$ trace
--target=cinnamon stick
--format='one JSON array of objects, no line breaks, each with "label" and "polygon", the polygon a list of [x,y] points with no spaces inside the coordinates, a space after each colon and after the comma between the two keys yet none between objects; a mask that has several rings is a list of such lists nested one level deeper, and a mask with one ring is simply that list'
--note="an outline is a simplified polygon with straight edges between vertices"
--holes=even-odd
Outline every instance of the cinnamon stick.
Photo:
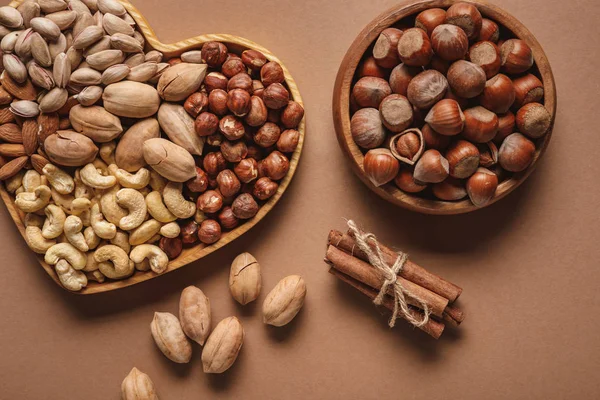
[{"label": "cinnamon stick", "polygon": [[[346,275],[332,267],[329,272],[338,278],[342,281],[358,290],[358,291],[372,300],[376,298],[378,293],[370,287]],[[438,340],[444,330],[445,326],[444,324],[433,319],[429,319],[428,323],[418,328]],[[384,306],[392,312],[394,308],[393,299],[386,295],[382,304]],[[422,319],[424,315],[422,311],[412,308],[411,307],[410,312],[414,318]],[[398,316],[404,318],[402,314]]]},{"label": "cinnamon stick", "polygon": [[461,324],[464,319],[464,313],[460,308],[453,306],[448,306],[444,311],[443,316],[443,320],[447,322],[448,322],[454,326],[457,326]]},{"label": "cinnamon stick", "polygon": [[[370,264],[359,259],[343,251],[332,245],[327,248],[326,259],[339,271],[377,290],[380,290],[385,280],[381,272]],[[441,318],[448,304],[448,299],[401,277],[397,277],[398,280],[406,290],[407,292],[420,299],[428,306],[432,314]],[[420,308],[421,303],[411,296],[407,295],[407,303]]]},{"label": "cinnamon stick", "polygon": [[[399,275],[407,280],[431,291],[449,300],[450,303],[454,302],[462,292],[462,288],[436,275],[431,273],[408,259]],[[336,230],[332,230],[329,235],[328,240],[331,245],[350,253],[364,261],[368,261],[368,256],[356,246],[356,242],[351,233],[344,234]],[[394,264],[395,261],[398,256],[396,252],[386,246],[379,243],[380,248],[384,256],[384,261],[390,265]]]}]

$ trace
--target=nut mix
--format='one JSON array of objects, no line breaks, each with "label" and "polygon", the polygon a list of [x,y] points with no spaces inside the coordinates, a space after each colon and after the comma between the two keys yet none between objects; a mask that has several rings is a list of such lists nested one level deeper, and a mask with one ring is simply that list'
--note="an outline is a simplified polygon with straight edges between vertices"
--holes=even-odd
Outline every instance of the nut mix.
[{"label": "nut mix", "polygon": [[536,141],[550,131],[551,115],[543,103],[544,89],[535,69],[532,51],[525,41],[511,37],[501,37],[498,25],[493,21],[482,17],[476,6],[465,3],[456,3],[446,10],[438,8],[427,9],[416,16],[413,28],[402,30],[393,27],[384,29],[359,65],[351,92],[351,133],[355,142],[364,152],[364,171],[373,185],[395,184],[401,191],[444,201],[457,201],[468,197],[475,206],[482,207],[491,201],[500,182],[526,169],[532,163],[536,149]]},{"label": "nut mix", "polygon": [[[185,246],[217,243],[223,233],[254,217],[262,205],[272,197],[289,169],[291,153],[295,151],[301,135],[297,129],[305,113],[302,106],[291,99],[281,65],[253,49],[234,55],[224,43],[210,42],[168,61],[157,50],[144,51],[145,39],[122,4],[113,0],[87,2],[55,0],[44,5],[28,0],[16,8],[0,6],[0,44],[2,61],[0,71],[0,176],[25,221],[27,244],[53,266],[63,287],[78,292],[91,280],[124,279],[139,271],[165,272],[170,260],[178,257]],[[529,117],[540,113],[534,109],[517,119],[538,135],[539,128]],[[158,332],[161,321],[169,321],[169,315],[158,315],[155,326]],[[525,95],[520,101],[527,103],[532,95]]]}]

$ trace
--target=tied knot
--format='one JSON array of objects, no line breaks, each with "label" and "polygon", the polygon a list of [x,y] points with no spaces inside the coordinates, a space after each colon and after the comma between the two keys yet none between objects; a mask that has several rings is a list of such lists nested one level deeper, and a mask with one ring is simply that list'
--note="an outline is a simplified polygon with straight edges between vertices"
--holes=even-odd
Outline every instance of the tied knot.
[{"label": "tied knot", "polygon": [[[402,270],[409,256],[406,253],[399,251],[393,265],[388,265],[378,242],[374,234],[362,232],[353,220],[346,221],[349,228],[355,237],[356,243],[360,250],[366,254],[371,265],[379,271],[383,278],[382,285],[378,294],[373,302],[380,306],[391,287],[394,303],[392,315],[388,323],[390,327],[393,327],[398,316],[400,314],[415,327],[421,327],[427,324],[429,321],[431,311],[425,302],[413,294],[406,290],[398,279],[398,275]],[[423,318],[415,317],[411,311],[407,302],[407,296],[413,299],[423,310]],[[370,240],[372,245],[368,244]]]}]

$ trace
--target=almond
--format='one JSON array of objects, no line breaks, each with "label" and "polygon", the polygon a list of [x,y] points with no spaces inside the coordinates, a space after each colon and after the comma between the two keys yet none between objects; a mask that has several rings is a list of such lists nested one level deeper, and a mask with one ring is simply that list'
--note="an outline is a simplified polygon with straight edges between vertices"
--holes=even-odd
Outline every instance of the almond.
[{"label": "almond", "polygon": [[7,157],[12,158],[20,157],[26,155],[26,153],[23,144],[4,143],[0,145],[0,155]]},{"label": "almond", "polygon": [[0,127],[0,140],[9,143],[15,143],[19,144],[23,143],[23,139],[22,135],[21,130],[17,124],[11,123],[6,123]]},{"label": "almond", "polygon": [[38,139],[40,143],[43,143],[47,137],[57,132],[59,128],[59,115],[56,113],[50,113],[48,114],[40,114],[37,119],[39,131],[38,132]]},{"label": "almond", "polygon": [[38,122],[34,119],[28,119],[23,122],[22,131],[22,139],[25,151],[27,155],[32,155],[37,150],[38,146],[38,133],[39,129]]},{"label": "almond", "polygon": [[24,167],[28,160],[28,156],[21,156],[10,161],[0,168],[0,181],[5,180],[17,174]]},{"label": "almond", "polygon": [[36,100],[37,96],[37,92],[35,88],[29,79],[26,79],[24,83],[20,84],[13,80],[5,70],[0,76],[0,82],[5,90],[13,96],[19,99],[24,100]]},{"label": "almond", "polygon": [[5,89],[1,86],[0,87],[0,105],[6,105],[11,103],[13,99],[13,96]]},{"label": "almond", "polygon": [[43,155],[36,154],[32,154],[31,157],[31,162],[32,166],[39,174],[43,174],[43,169],[45,165],[49,163],[49,160],[42,156]]}]

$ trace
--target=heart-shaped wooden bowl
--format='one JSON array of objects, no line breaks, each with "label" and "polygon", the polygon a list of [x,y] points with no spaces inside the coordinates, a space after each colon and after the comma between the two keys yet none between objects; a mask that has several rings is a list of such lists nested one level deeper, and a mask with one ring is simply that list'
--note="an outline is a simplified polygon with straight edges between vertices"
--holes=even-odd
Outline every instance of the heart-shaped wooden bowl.
[{"label": "heart-shaped wooden bowl", "polygon": [[[305,134],[305,118],[301,123],[297,129],[300,133],[299,144],[290,159],[290,167],[286,176],[280,181],[277,192],[259,210],[256,216],[234,229],[223,234],[219,241],[211,245],[200,244],[190,248],[184,248],[180,256],[170,262],[166,271],[159,276],[151,271],[147,272],[136,271],[134,275],[127,279],[100,283],[90,281],[87,286],[76,294],[94,294],[118,289],[161,276],[165,273],[178,269],[192,262],[200,259],[226,245],[250,230],[254,226],[271,210],[281,197],[290,183],[298,164],[302,150]],[[146,48],[161,51],[167,59],[178,56],[185,51],[200,48],[203,43],[210,41],[218,41],[227,45],[230,51],[240,53],[246,49],[252,49],[262,52],[268,60],[275,61],[281,64],[285,75],[285,81],[293,100],[304,105],[298,88],[289,71],[279,59],[265,48],[251,41],[241,37],[225,34],[205,34],[170,44],[161,43],[143,15],[130,3],[124,0],[119,0],[134,19],[146,40]],[[11,216],[21,235],[25,236],[25,229],[23,221],[23,214],[14,206],[14,198],[5,190],[4,185],[0,185],[0,194]],[[38,255],[38,260],[44,269],[61,288],[62,286],[52,266],[45,263],[42,255]],[[12,1],[9,5],[17,8],[24,0]]]},{"label": "heart-shaped wooden bowl", "polygon": [[[338,141],[344,152],[350,160],[354,172],[370,189],[389,202],[410,210],[426,214],[458,214],[470,212],[480,208],[473,205],[468,199],[456,202],[440,201],[403,192],[392,183],[377,187],[372,184],[364,172],[363,163],[364,158],[363,154],[352,138],[350,127],[350,95],[357,67],[367,51],[371,50],[375,40],[384,29],[393,26],[403,29],[414,26],[414,17],[420,12],[430,8],[447,8],[458,1],[454,0],[426,0],[400,4],[388,10],[369,23],[357,37],[346,54],[340,66],[335,84],[333,96],[333,117]],[[514,190],[531,174],[550,142],[556,113],[556,89],[553,76],[549,62],[541,46],[530,31],[518,20],[499,7],[482,0],[466,0],[465,2],[474,4],[483,16],[494,20],[504,30],[525,41],[532,48],[535,64],[530,72],[538,76],[544,84],[544,104],[551,115],[551,127],[543,138],[536,140],[536,152],[532,163],[527,169],[510,177],[499,185],[494,197],[487,206],[501,199]]]}]

